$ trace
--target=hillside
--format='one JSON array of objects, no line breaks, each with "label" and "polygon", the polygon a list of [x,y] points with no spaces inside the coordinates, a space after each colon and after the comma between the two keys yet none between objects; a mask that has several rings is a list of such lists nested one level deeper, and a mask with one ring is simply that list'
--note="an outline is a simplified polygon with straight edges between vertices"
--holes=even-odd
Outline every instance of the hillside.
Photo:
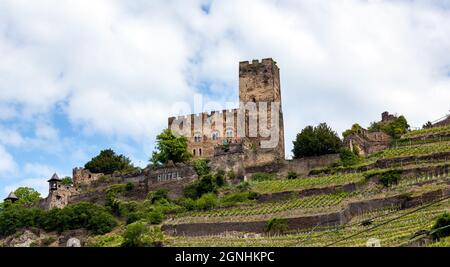
[{"label": "hillside", "polygon": [[120,246],[124,240],[124,231],[140,220],[143,226],[142,235],[148,235],[152,243],[165,246],[366,246],[368,241],[383,246],[448,246],[448,240],[433,241],[429,234],[437,217],[450,210],[450,142],[448,138],[448,126],[433,129],[410,132],[404,136],[390,148],[367,156],[355,165],[344,167],[338,164],[310,171],[309,175],[298,177],[280,177],[279,173],[256,173],[246,182],[232,183],[231,174],[210,174],[215,183],[219,183],[218,177],[229,181],[216,187],[218,197],[212,196],[187,203],[186,199],[171,199],[161,190],[149,194],[145,197],[139,196],[137,188],[127,184],[110,184],[112,180],[104,185],[99,184],[90,194],[97,197],[88,199],[106,207],[115,217],[119,224],[105,234],[95,235],[90,231],[72,232],[64,229],[63,233],[29,229],[23,235],[21,228],[12,236],[4,237],[2,243],[6,246],[21,243],[16,239],[23,240],[22,244],[64,246],[70,236],[79,238],[84,246]]}]

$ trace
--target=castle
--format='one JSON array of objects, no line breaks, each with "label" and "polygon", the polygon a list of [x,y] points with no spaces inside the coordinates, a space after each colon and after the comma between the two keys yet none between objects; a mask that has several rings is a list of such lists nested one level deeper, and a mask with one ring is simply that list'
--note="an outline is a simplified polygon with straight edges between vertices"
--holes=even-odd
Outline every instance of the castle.
[{"label": "castle", "polygon": [[[188,140],[188,148],[194,157],[208,159],[209,168],[214,172],[223,171],[228,174],[233,173],[230,183],[244,181],[254,173],[265,172],[270,172],[280,176],[286,176],[288,172],[294,172],[300,175],[307,175],[311,169],[327,166],[339,160],[339,155],[326,155],[321,157],[285,160],[285,152],[283,115],[281,104],[280,71],[275,61],[270,58],[260,60],[239,62],[239,107],[231,110],[214,111],[209,113],[194,114],[176,117],[170,117],[168,121],[169,127],[174,133],[186,136]],[[83,168],[73,168],[73,185],[63,185],[61,180],[55,173],[49,180],[49,196],[41,201],[40,206],[47,209],[64,207],[68,204],[81,201],[98,202],[104,201],[107,188],[111,185],[128,183],[133,184],[133,189],[130,193],[134,199],[144,199],[148,192],[163,188],[168,189],[170,197],[180,197],[185,186],[198,178],[191,163],[171,163],[153,168],[149,167],[132,173],[105,175],[101,173],[92,173],[88,170]]]},{"label": "castle", "polygon": [[230,110],[214,111],[210,113],[192,114],[186,116],[172,117],[168,118],[168,127],[178,133],[187,137],[189,150],[196,157],[211,158],[215,155],[220,154],[219,146],[228,145],[242,146],[244,149],[261,148],[266,152],[271,151],[278,159],[284,159],[285,156],[283,114],[281,106],[280,72],[276,62],[271,57],[261,61],[255,60],[251,62],[245,61],[239,63],[239,108]]}]

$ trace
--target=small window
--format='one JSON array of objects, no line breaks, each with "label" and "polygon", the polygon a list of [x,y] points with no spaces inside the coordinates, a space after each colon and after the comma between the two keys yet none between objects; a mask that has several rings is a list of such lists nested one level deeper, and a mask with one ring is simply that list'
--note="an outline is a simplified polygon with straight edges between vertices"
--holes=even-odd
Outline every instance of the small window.
[{"label": "small window", "polygon": [[202,156],[202,149],[200,147],[199,152],[199,156]]},{"label": "small window", "polygon": [[214,131],[212,134],[212,140],[218,140],[220,137],[220,133],[218,131]]},{"label": "small window", "polygon": [[194,142],[198,143],[202,141],[202,137],[200,133],[196,133],[194,136]]},{"label": "small window", "polygon": [[196,156],[196,149],[193,150],[193,155]]},{"label": "small window", "polygon": [[234,135],[234,133],[233,129],[227,129],[226,132],[226,137],[228,138],[232,138]]}]

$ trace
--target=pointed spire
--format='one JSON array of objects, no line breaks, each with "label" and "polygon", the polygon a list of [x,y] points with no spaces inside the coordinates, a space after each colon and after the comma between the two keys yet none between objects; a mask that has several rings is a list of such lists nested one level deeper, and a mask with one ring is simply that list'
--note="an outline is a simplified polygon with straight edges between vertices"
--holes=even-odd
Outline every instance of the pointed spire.
[{"label": "pointed spire", "polygon": [[48,182],[53,181],[61,181],[61,180],[55,172],[50,179],[49,178]]},{"label": "pointed spire", "polygon": [[14,192],[10,192],[10,193],[7,198],[3,199],[6,201],[7,200],[12,200],[10,201],[14,202],[20,199],[16,196]]}]

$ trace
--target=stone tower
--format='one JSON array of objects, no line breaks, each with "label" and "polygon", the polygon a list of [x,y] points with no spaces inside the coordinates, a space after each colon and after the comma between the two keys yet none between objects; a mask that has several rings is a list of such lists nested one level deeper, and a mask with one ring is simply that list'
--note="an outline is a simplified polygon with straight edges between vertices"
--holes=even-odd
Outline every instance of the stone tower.
[{"label": "stone tower", "polygon": [[[282,108],[280,84],[280,71],[275,61],[269,57],[261,61],[257,60],[253,60],[252,62],[244,61],[239,63],[239,101],[242,103],[256,102],[259,110],[259,104],[263,102],[267,103],[268,109],[268,121],[271,122],[271,103],[279,103],[279,116],[278,129],[279,141],[277,146],[275,149],[281,159],[284,159],[284,128]],[[258,129],[258,137],[254,138],[250,138],[255,145],[260,146],[260,141],[265,139],[260,137]],[[262,119],[258,118],[258,125],[261,120]],[[246,134],[248,137],[248,128]],[[248,125],[248,120],[245,124]]]}]

